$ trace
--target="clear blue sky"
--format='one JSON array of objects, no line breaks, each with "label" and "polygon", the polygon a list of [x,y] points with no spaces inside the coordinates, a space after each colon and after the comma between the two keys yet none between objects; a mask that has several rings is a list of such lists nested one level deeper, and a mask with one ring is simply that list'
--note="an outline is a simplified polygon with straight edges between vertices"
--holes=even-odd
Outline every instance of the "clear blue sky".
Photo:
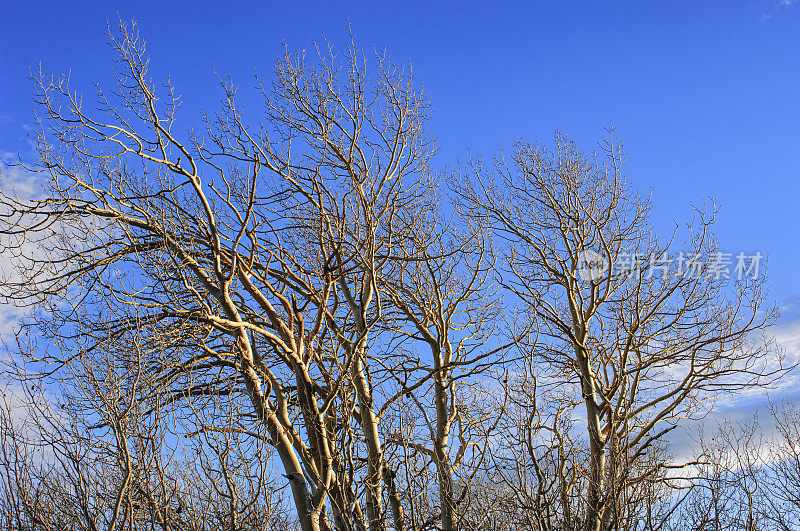
[{"label": "clear blue sky", "polygon": [[103,34],[107,20],[135,17],[148,41],[157,77],[169,73],[184,98],[184,120],[195,119],[201,104],[213,108],[218,96],[211,66],[249,88],[254,68],[267,75],[284,39],[291,48],[308,49],[324,32],[333,43],[344,42],[348,20],[362,45],[385,47],[395,60],[410,59],[433,103],[433,129],[441,151],[436,163],[442,168],[466,157],[468,152],[490,154],[520,138],[549,141],[558,128],[589,150],[612,120],[630,155],[627,176],[645,193],[652,188],[658,223],[687,219],[690,204],[714,195],[722,208],[717,232],[724,248],[769,254],[774,297],[788,308],[787,316],[800,317],[788,304],[800,301],[800,237],[797,232],[800,165],[800,0],[625,2],[324,2],[42,2],[5,0],[0,15],[0,152],[28,151],[24,128],[32,123],[31,85],[26,76],[36,59],[52,72],[72,71],[74,89],[88,89],[90,81],[107,80],[111,55]]}]

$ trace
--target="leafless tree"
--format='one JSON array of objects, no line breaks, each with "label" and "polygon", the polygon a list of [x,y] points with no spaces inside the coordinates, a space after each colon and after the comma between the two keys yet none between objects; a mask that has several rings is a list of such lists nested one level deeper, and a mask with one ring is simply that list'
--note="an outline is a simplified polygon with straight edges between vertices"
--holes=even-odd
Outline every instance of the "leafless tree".
[{"label": "leafless tree", "polygon": [[[321,48],[315,61],[288,53],[278,62],[273,83],[258,83],[265,101],[266,121],[252,126],[236,103],[236,90],[226,79],[219,82],[226,95],[218,115],[206,117],[206,135],[180,135],[173,126],[180,99],[169,84],[158,88],[149,78],[149,60],[137,31],[122,24],[110,41],[117,54],[115,90],[96,89],[97,111],[92,114],[63,78],[39,75],[37,101],[41,110],[38,169],[49,178],[46,198],[28,202],[4,195],[2,231],[11,241],[3,252],[17,257],[19,279],[5,282],[7,300],[41,305],[30,324],[70,345],[70,352],[44,355],[50,372],[73,361],[71,352],[101,349],[110,339],[137,333],[147,339],[151,357],[142,362],[151,385],[168,393],[167,403],[176,407],[223,394],[249,399],[249,410],[266,428],[291,488],[302,530],[331,528],[327,503],[339,528],[384,529],[385,450],[368,365],[369,335],[383,314],[379,280],[409,233],[410,218],[401,213],[425,196],[432,145],[424,129],[426,104],[407,73],[380,56],[374,60],[375,74],[368,75],[365,59],[354,45],[340,55]],[[392,514],[395,529],[404,529],[402,513]],[[388,490],[392,508],[399,508],[395,492]]]},{"label": "leafless tree", "polygon": [[[681,422],[704,415],[713,397],[766,383],[783,369],[771,364],[771,350],[756,335],[771,323],[775,312],[765,307],[764,276],[738,280],[711,271],[711,261],[700,260],[695,270],[670,271],[657,267],[670,256],[714,257],[719,251],[710,230],[714,214],[699,213],[686,242],[661,241],[652,233],[649,202],[638,197],[624,180],[622,146],[610,137],[589,157],[559,134],[554,151],[520,142],[510,164],[498,159],[495,179],[477,160],[472,167],[472,179],[457,190],[471,205],[472,214],[493,224],[498,235],[506,241],[503,283],[519,300],[536,332],[527,346],[528,360],[522,387],[530,389],[535,380],[539,396],[520,401],[524,410],[519,449],[533,459],[531,475],[543,474],[544,467],[535,462],[542,458],[551,460],[550,477],[531,480],[534,485],[555,481],[555,498],[548,502],[543,491],[531,495],[545,512],[558,510],[564,526],[592,529],[623,528],[623,505],[641,505],[643,483],[660,481],[668,460],[658,458],[660,441]],[[537,516],[539,528],[550,528]]]},{"label": "leafless tree", "polygon": [[[477,161],[447,188],[429,168],[435,146],[426,128],[428,105],[409,68],[393,64],[379,52],[368,58],[352,41],[342,52],[324,42],[309,55],[285,52],[270,79],[254,78],[264,114],[245,112],[231,80],[219,77],[222,105],[215,114],[203,113],[203,130],[178,131],[179,97],[172,85],[151,80],[149,56],[135,26],[122,23],[108,36],[115,54],[113,89],[95,88],[93,104],[85,103],[64,78],[37,73],[37,160],[28,167],[44,179],[43,194],[31,199],[0,190],[0,246],[15,268],[2,282],[2,301],[29,307],[5,366],[24,407],[7,404],[0,421],[2,461],[0,513],[16,529],[275,529],[379,531],[485,529],[666,529],[678,518],[704,514],[716,478],[731,477],[729,463],[712,459],[699,477],[707,489],[681,488],[665,435],[708,412],[713,397],[769,382],[785,370],[758,335],[775,317],[765,305],[765,276],[734,280],[701,261],[679,275],[659,268],[668,257],[715,256],[720,252],[710,231],[715,211],[699,212],[685,243],[654,237],[649,203],[635,194],[623,178],[621,147],[611,138],[590,158],[560,135],[554,152],[520,142],[510,165],[499,159],[492,175]],[[775,459],[746,470],[736,492],[772,492],[775,503],[796,507],[796,418],[786,409]]]},{"label": "leafless tree", "polygon": [[777,435],[770,446],[766,456],[767,464],[765,469],[764,489],[767,494],[766,500],[770,507],[767,518],[775,523],[776,527],[783,530],[800,527],[800,406],[788,402],[781,405],[773,406],[772,411],[776,426]]},{"label": "leafless tree", "polygon": [[692,483],[692,490],[680,511],[679,520],[672,528],[707,530],[727,529],[784,531],[797,528],[800,523],[800,502],[798,486],[800,455],[798,446],[800,423],[797,405],[790,402],[780,404],[771,404],[768,423],[774,423],[774,431],[765,429],[757,416],[743,422],[726,419],[700,437],[703,453],[696,478]]},{"label": "leafless tree", "polygon": [[[70,366],[56,396],[37,384],[7,386],[0,416],[0,464],[4,472],[0,478],[0,516],[9,528],[22,530],[103,529],[141,529],[184,530],[227,529],[289,529],[276,491],[265,473],[270,459],[263,439],[242,440],[234,429],[218,430],[226,436],[225,444],[192,441],[188,443],[176,442],[176,431],[169,426],[175,420],[160,410],[161,397],[149,387],[136,350],[134,356],[112,348],[101,357],[82,353]],[[40,380],[27,377],[26,384]]]},{"label": "leafless tree", "polygon": [[[443,208],[435,195],[424,208],[415,209],[412,235],[403,246],[403,256],[409,259],[395,262],[394,267],[382,280],[387,302],[386,327],[392,338],[391,347],[395,355],[383,364],[397,383],[397,397],[405,397],[417,410],[417,415],[406,416],[390,440],[419,454],[435,468],[438,508],[422,521],[441,520],[441,529],[449,531],[462,528],[466,523],[458,506],[465,498],[479,467],[474,465],[485,461],[489,438],[496,427],[502,412],[502,401],[494,401],[488,392],[489,366],[498,362],[507,345],[487,343],[498,338],[499,296],[493,277],[495,254],[487,227],[473,224],[468,218],[455,216],[446,223],[441,213]],[[403,451],[402,460],[407,463],[408,455]]]}]

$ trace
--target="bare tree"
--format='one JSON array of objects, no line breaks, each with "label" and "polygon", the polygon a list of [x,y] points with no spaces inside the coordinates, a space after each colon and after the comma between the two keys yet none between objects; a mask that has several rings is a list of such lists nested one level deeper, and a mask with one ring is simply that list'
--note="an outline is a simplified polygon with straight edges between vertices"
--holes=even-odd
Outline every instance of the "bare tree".
[{"label": "bare tree", "polygon": [[[426,103],[406,73],[377,56],[374,75],[368,77],[365,60],[354,45],[339,58],[331,49],[319,50],[316,65],[288,53],[277,62],[274,83],[258,83],[265,101],[266,121],[254,127],[244,118],[231,83],[220,80],[226,97],[217,116],[206,116],[206,136],[180,135],[173,126],[180,99],[169,84],[158,89],[148,76],[149,62],[136,29],[123,25],[110,39],[117,56],[115,90],[96,89],[97,112],[91,113],[62,77],[39,76],[37,100],[42,113],[38,167],[49,179],[46,198],[29,202],[3,195],[2,232],[14,241],[3,251],[17,256],[21,281],[6,281],[6,298],[22,304],[43,304],[28,324],[69,345],[67,353],[45,353],[48,374],[72,362],[72,352],[100,350],[111,339],[133,334],[146,338],[151,356],[141,363],[151,385],[166,392],[168,406],[180,407],[225,394],[241,409],[240,397],[247,397],[250,411],[265,427],[293,492],[294,504],[304,531],[330,528],[329,509],[338,528],[384,529],[385,450],[367,360],[371,332],[383,314],[379,278],[397,257],[396,246],[408,237],[410,218],[400,213],[425,195],[431,145],[424,129]],[[404,529],[402,513],[393,512],[394,529]]]},{"label": "bare tree", "polygon": [[450,220],[442,219],[442,204],[432,198],[429,205],[415,210],[412,235],[403,247],[405,260],[395,262],[395,267],[384,277],[382,287],[388,303],[386,326],[394,337],[390,347],[396,355],[383,363],[397,384],[396,397],[406,397],[417,409],[418,416],[406,416],[390,441],[425,456],[436,470],[438,509],[422,521],[441,520],[441,530],[451,531],[463,527],[463,512],[457,507],[464,499],[479,468],[475,464],[485,461],[489,438],[502,416],[502,401],[493,401],[488,391],[489,365],[499,363],[499,355],[508,345],[488,343],[498,338],[499,296],[492,277],[495,263],[495,254],[487,227],[473,224],[469,218],[457,216]]},{"label": "bare tree", "polygon": [[[699,213],[682,248],[671,238],[664,243],[655,236],[649,222],[650,205],[633,193],[623,178],[621,145],[609,137],[592,156],[586,156],[562,135],[557,135],[555,151],[520,142],[510,165],[498,160],[496,180],[486,175],[478,161],[473,165],[474,179],[458,190],[473,206],[473,214],[494,224],[497,234],[506,241],[503,283],[520,301],[537,333],[528,346],[528,373],[538,378],[539,410],[546,408],[548,421],[540,422],[535,408],[529,420],[550,453],[559,453],[554,470],[569,477],[557,478],[563,522],[589,529],[621,528],[621,501],[638,504],[642,495],[634,493],[644,483],[657,481],[668,461],[650,458],[664,436],[686,420],[704,415],[712,397],[756,386],[781,373],[782,368],[770,364],[768,344],[758,342],[757,334],[772,322],[774,311],[764,307],[764,275],[737,280],[711,270],[711,259],[719,250],[709,230],[714,217]],[[698,258],[695,269],[669,272],[663,266],[670,256]]]},{"label": "bare tree", "polygon": [[765,430],[757,415],[742,423],[725,418],[711,430],[701,435],[702,457],[690,494],[681,508],[678,519],[671,528],[707,530],[727,529],[784,531],[797,528],[800,523],[800,500],[798,496],[800,452],[798,446],[800,423],[797,404],[787,403],[770,405],[770,421],[774,422],[774,430]]},{"label": "bare tree", "polygon": [[[39,122],[35,170],[45,179],[43,195],[28,200],[0,190],[0,246],[18,269],[2,281],[3,301],[29,307],[5,370],[26,397],[23,422],[8,403],[0,420],[2,515],[16,529],[275,529],[384,531],[482,529],[666,529],[679,518],[703,514],[720,499],[718,478],[735,476],[728,461],[698,479],[705,489],[680,489],[666,434],[707,413],[713,397],[770,382],[785,371],[759,334],[775,317],[765,305],[765,277],[735,279],[697,257],[721,256],[710,230],[715,212],[699,212],[685,242],[653,236],[648,202],[635,194],[623,179],[621,146],[610,139],[590,158],[560,135],[554,152],[520,142],[510,165],[499,159],[493,176],[477,162],[448,189],[431,176],[432,140],[426,128],[428,105],[409,68],[395,65],[380,53],[368,59],[352,41],[341,53],[325,42],[312,55],[284,53],[270,80],[255,79],[264,114],[245,113],[230,79],[219,77],[223,103],[215,114],[203,113],[203,131],[178,132],[179,97],[171,85],[152,81],[149,58],[135,26],[120,25],[109,37],[115,56],[113,89],[94,88],[95,105],[86,104],[63,77],[36,75]],[[763,463],[746,455],[736,493],[771,493],[771,503],[796,508],[796,415],[786,410],[774,459]],[[787,509],[771,520],[754,500],[747,520],[790,526],[796,513]],[[663,266],[676,255],[684,268],[677,275]],[[742,505],[738,500],[726,515],[739,523]]]},{"label": "bare tree", "polygon": [[6,387],[0,418],[0,464],[5,472],[0,479],[0,517],[12,528],[21,530],[104,529],[141,529],[184,530],[227,529],[289,529],[275,489],[266,475],[270,455],[263,439],[243,436],[232,426],[214,431],[225,435],[225,444],[201,441],[190,444],[176,442],[177,433],[170,426],[176,419],[161,412],[162,395],[153,392],[140,364],[142,356],[134,349],[109,349],[104,356],[91,356],[83,352],[69,367],[56,396],[39,386],[36,378],[25,378],[25,384]]},{"label": "bare tree", "polygon": [[771,443],[765,459],[767,463],[765,469],[766,478],[762,480],[766,494],[766,500],[770,507],[766,517],[782,530],[800,527],[800,405],[788,403],[772,406],[772,414],[776,424],[777,436]]}]

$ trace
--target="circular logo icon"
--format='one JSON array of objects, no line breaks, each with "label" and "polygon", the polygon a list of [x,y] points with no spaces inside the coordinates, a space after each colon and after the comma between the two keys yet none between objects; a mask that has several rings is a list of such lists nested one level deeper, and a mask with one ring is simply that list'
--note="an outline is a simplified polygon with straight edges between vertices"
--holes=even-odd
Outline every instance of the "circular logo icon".
[{"label": "circular logo icon", "polygon": [[603,256],[591,250],[585,250],[578,253],[578,258],[576,266],[576,273],[579,278],[584,281],[599,281],[606,273],[608,269],[608,262]]}]

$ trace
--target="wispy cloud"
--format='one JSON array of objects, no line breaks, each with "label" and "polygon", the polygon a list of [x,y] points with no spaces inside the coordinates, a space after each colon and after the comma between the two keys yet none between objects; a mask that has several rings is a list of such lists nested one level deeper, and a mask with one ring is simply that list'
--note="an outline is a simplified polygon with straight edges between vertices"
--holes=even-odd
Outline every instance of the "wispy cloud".
[{"label": "wispy cloud", "polygon": [[[8,166],[0,163],[0,190],[4,194],[22,199],[32,199],[40,192],[41,186],[39,176],[18,166]],[[29,310],[12,304],[6,304],[0,303],[0,341],[10,335],[19,321]],[[0,279],[7,281],[18,280],[19,276],[15,264],[6,253],[0,264]],[[0,235],[0,249],[12,245],[8,235]],[[4,161],[13,160],[13,154],[2,152],[0,156]]]},{"label": "wispy cloud", "polygon": [[798,0],[774,0],[767,12],[761,14],[760,19],[761,23],[772,19],[780,13],[785,10],[791,8],[796,4],[797,4]]},{"label": "wispy cloud", "polygon": [[[768,389],[762,388],[752,388],[725,400],[718,400],[708,416],[672,432],[670,438],[671,448],[678,462],[690,461],[700,453],[700,435],[712,433],[725,425],[736,426],[756,422],[764,436],[765,449],[774,440],[776,433],[775,423],[770,410],[773,404],[788,403],[800,403],[800,367],[795,367],[786,373]],[[782,309],[790,309],[785,320],[771,329],[770,333],[775,342],[779,346],[784,366],[790,366],[800,363],[800,314],[797,310],[797,304],[800,299],[800,295],[786,299],[781,305]],[[770,362],[773,367],[779,361],[775,359]]]}]

